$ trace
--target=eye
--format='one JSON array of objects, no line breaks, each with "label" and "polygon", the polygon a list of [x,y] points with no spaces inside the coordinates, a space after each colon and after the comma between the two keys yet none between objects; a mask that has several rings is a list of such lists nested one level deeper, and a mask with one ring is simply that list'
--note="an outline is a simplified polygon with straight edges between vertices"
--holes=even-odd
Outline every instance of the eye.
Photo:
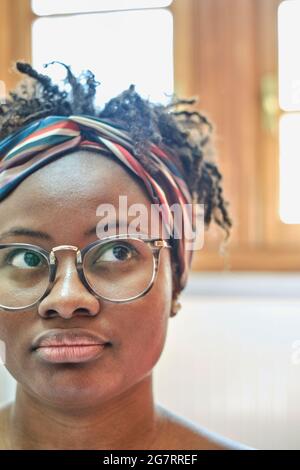
[{"label": "eye", "polygon": [[30,250],[22,249],[15,249],[9,253],[6,257],[5,262],[10,265],[20,269],[24,269],[41,267],[45,262],[42,256],[35,252]]},{"label": "eye", "polygon": [[95,262],[123,262],[128,261],[132,259],[137,256],[137,252],[135,248],[129,244],[122,243],[109,243],[109,246],[105,247],[102,247],[102,250],[100,250],[100,253],[98,252]]}]

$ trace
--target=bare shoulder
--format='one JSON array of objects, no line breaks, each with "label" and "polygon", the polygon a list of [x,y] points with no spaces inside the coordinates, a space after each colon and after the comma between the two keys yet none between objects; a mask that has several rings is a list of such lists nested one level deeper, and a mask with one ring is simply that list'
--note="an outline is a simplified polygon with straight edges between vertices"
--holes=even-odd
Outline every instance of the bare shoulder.
[{"label": "bare shoulder", "polygon": [[180,416],[158,404],[157,403],[156,409],[161,421],[161,432],[159,437],[158,448],[188,450],[194,449],[201,450],[254,450],[253,448],[239,442],[229,439],[211,431],[187,419]]}]

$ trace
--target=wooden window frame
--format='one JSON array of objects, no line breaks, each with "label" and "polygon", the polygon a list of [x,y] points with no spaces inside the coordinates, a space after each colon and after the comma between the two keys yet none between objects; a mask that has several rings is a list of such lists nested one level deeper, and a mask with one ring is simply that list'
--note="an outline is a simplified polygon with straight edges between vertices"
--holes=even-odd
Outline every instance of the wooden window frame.
[{"label": "wooden window frame", "polygon": [[[280,0],[174,0],[169,9],[173,13],[174,27],[174,74],[175,92],[181,97],[198,96],[200,109],[215,123],[216,147],[219,164],[224,177],[224,193],[229,202],[234,224],[231,240],[228,249],[230,269],[246,271],[296,271],[300,269],[300,225],[288,225],[280,221],[278,211],[278,183],[279,179],[278,136],[264,130],[261,123],[260,82],[263,75],[277,73],[277,35],[276,26],[277,10]],[[0,79],[4,81],[8,89],[14,88],[20,77],[11,69],[16,60],[31,61],[31,24],[36,17],[32,11],[30,0],[1,0],[0,31],[0,40],[2,51],[0,58]],[[216,271],[225,269],[224,259],[219,253],[219,245],[223,237],[221,229],[212,224],[205,236],[204,248],[194,255],[193,269],[200,271]],[[243,90],[237,87],[237,82],[241,84]],[[235,15],[231,14],[230,7],[234,9]]]}]

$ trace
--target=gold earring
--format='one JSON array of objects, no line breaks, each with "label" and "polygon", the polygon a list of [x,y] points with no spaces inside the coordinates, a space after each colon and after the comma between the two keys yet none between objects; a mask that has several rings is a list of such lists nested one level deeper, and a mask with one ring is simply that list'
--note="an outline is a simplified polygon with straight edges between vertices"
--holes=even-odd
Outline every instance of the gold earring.
[{"label": "gold earring", "polygon": [[173,300],[172,305],[172,307],[171,312],[172,312],[171,316],[175,316],[182,307],[181,303],[177,301],[177,297]]}]

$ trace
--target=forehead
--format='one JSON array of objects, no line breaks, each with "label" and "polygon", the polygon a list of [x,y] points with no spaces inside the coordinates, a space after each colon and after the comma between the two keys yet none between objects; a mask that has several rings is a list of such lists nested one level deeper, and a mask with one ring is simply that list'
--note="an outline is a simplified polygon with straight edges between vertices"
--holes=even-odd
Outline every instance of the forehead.
[{"label": "forehead", "polygon": [[134,174],[127,169],[113,157],[107,156],[95,152],[79,151],[64,156],[50,163],[31,174],[8,195],[0,204],[0,224],[1,232],[7,229],[8,225],[24,225],[41,229],[56,230],[58,226],[65,236],[75,227],[81,227],[83,232],[88,226],[99,221],[96,211],[100,204],[110,204],[117,208],[119,204],[119,196],[126,196],[128,206],[135,204],[143,204],[150,212],[151,200],[142,184]]}]

